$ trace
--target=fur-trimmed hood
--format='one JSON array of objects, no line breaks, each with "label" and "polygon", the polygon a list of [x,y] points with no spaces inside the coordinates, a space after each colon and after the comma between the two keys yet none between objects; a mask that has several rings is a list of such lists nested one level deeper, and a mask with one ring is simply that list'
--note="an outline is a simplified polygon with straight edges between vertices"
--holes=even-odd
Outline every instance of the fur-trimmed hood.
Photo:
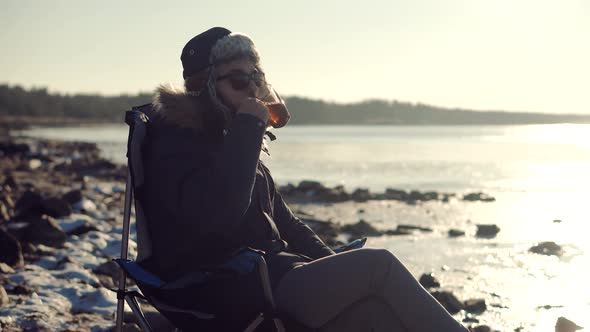
[{"label": "fur-trimmed hood", "polygon": [[191,95],[183,88],[176,87],[171,85],[160,85],[156,90],[153,99],[153,103],[154,111],[167,123],[183,128],[188,128],[196,130],[200,130],[204,129],[206,120],[205,115],[205,110],[201,101],[196,97]]}]

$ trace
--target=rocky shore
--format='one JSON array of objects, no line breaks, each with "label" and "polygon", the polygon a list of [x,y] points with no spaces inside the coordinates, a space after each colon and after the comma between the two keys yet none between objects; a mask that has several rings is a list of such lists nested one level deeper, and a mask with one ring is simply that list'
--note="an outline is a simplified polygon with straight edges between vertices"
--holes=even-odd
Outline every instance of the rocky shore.
[{"label": "rocky shore", "polygon": [[[115,288],[118,272],[111,259],[119,256],[126,172],[126,167],[103,159],[94,144],[5,137],[0,140],[0,331],[112,331],[117,298],[109,289]],[[364,202],[376,200],[398,201],[412,206],[429,201],[451,202],[455,200],[493,202],[494,198],[484,193],[478,192],[464,194],[410,191],[391,188],[382,193],[372,193],[367,189],[360,188],[348,193],[343,187],[328,188],[316,181],[303,181],[298,184],[282,186],[279,190],[288,202],[297,204],[318,203]],[[433,232],[430,227],[400,224],[395,229],[381,229],[362,219],[353,224],[341,224],[317,218],[298,210],[299,217],[315,231],[330,246],[337,247],[345,241],[365,237],[400,236]],[[493,331],[489,326],[479,324],[478,317],[488,309],[490,304],[481,298],[461,299],[445,289],[432,273],[424,273],[419,281],[452,314],[460,314],[461,320],[474,331]],[[531,247],[531,253],[547,255],[561,255],[564,249],[554,242],[544,242]],[[478,224],[475,238],[488,238],[496,236],[501,230],[496,224]],[[561,327],[555,331],[574,331],[576,324],[561,317],[556,324]],[[151,310],[152,321],[163,330],[171,329],[164,320]],[[448,237],[472,236],[461,229],[448,229]],[[126,331],[139,331],[129,315]],[[130,256],[135,256],[135,243],[130,241]]]}]

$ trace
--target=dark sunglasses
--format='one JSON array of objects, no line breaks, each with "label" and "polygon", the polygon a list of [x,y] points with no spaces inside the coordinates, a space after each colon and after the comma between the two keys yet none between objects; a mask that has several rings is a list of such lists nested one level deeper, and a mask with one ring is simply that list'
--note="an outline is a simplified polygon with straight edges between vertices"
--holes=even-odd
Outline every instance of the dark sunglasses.
[{"label": "dark sunglasses", "polygon": [[242,90],[246,89],[249,85],[251,80],[257,87],[261,87],[265,82],[265,76],[263,72],[253,72],[249,74],[243,73],[232,73],[220,76],[217,79],[217,81],[225,79],[229,79],[231,85],[233,89],[238,90]]}]

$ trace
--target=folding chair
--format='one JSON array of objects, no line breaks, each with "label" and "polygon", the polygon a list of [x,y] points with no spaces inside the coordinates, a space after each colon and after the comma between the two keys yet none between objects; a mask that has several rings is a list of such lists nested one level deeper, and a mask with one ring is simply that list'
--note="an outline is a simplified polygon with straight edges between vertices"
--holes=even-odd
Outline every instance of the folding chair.
[{"label": "folding chair", "polygon": [[[130,127],[127,147],[128,169],[124,208],[123,227],[120,258],[115,260],[121,270],[117,292],[118,303],[116,317],[116,331],[122,331],[124,303],[127,302],[143,331],[153,331],[150,326],[138,302],[138,298],[146,300],[174,324],[179,321],[186,322],[192,319],[204,321],[215,319],[215,314],[207,312],[183,308],[168,304],[158,299],[158,293],[180,291],[184,288],[209,282],[214,279],[216,274],[230,274],[237,275],[254,274],[258,276],[265,303],[264,309],[244,327],[244,331],[254,331],[266,320],[273,321],[276,331],[283,332],[284,326],[276,314],[274,301],[266,264],[262,252],[252,249],[245,248],[237,253],[225,263],[210,269],[196,272],[171,282],[166,282],[154,274],[143,268],[140,264],[151,255],[151,244],[145,216],[137,193],[141,191],[144,180],[144,171],[142,163],[142,149],[146,136],[149,119],[146,114],[151,104],[133,107],[131,111],[126,112],[125,121]],[[135,214],[138,250],[137,262],[128,259],[128,244],[130,228],[131,204],[132,200],[135,205]],[[126,277],[131,278],[142,292],[126,289]]]},{"label": "folding chair", "polygon": [[[253,279],[259,288],[262,304],[259,311],[241,327],[236,331],[252,332],[270,328],[277,332],[285,332],[285,327],[276,310],[266,263],[262,252],[251,248],[244,248],[238,251],[227,261],[220,265],[188,274],[176,280],[167,282],[144,268],[141,264],[150,257],[152,248],[145,215],[140,201],[142,187],[144,183],[144,170],[142,162],[142,149],[147,135],[149,120],[148,115],[152,104],[144,104],[126,112],[125,121],[130,126],[127,146],[128,172],[126,186],[120,258],[114,260],[121,269],[117,292],[116,332],[122,331],[124,307],[126,301],[143,331],[153,331],[138,302],[138,298],[147,301],[175,326],[178,330],[192,331],[196,328],[191,324],[198,322],[210,328],[209,322],[214,322],[217,317],[214,312],[176,305],[168,300],[174,298],[174,294],[190,288],[205,289],[209,283],[214,282],[221,276],[239,277]],[[138,256],[135,262],[128,259],[128,244],[130,228],[131,205],[134,201]],[[340,249],[340,251],[363,247],[365,239],[355,241]],[[140,290],[128,290],[126,284],[127,278],[131,278]],[[299,331],[308,329],[291,321],[291,323]]]}]

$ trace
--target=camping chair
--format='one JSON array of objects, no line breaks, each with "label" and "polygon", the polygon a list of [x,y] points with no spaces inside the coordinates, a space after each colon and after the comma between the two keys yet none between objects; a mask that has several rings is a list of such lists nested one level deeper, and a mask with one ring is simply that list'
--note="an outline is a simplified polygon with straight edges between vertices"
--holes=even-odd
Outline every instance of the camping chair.
[{"label": "camping chair", "polygon": [[[285,327],[276,310],[266,263],[262,252],[251,248],[245,248],[236,252],[227,262],[214,267],[194,272],[177,280],[167,282],[144,268],[141,263],[151,256],[151,243],[141,200],[139,199],[144,181],[144,170],[142,162],[142,147],[147,135],[149,120],[147,115],[151,108],[151,103],[131,108],[125,115],[125,122],[130,126],[127,147],[128,171],[125,196],[121,250],[121,257],[114,260],[121,269],[117,292],[116,332],[122,331],[125,301],[128,304],[142,331],[153,331],[140,306],[138,299],[146,300],[165,317],[179,330],[191,331],[195,330],[193,322],[201,323],[210,330],[215,325],[206,325],[216,319],[215,313],[205,309],[188,308],[173,303],[174,294],[189,288],[206,289],[208,284],[215,281],[217,276],[248,276],[249,280],[254,279],[258,287],[254,291],[258,292],[263,304],[258,312],[237,330],[249,332],[271,329],[277,332],[285,332]],[[135,206],[135,216],[138,254],[136,261],[127,259],[130,227],[131,205],[132,199]],[[341,251],[364,246],[364,240],[359,240],[339,249]],[[140,290],[128,290],[126,286],[127,277],[132,279]],[[308,329],[294,322],[288,322],[299,331]]]},{"label": "camping chair", "polygon": [[[114,260],[122,270],[119,280],[116,329],[121,331],[123,320],[124,300],[129,306],[143,331],[153,331],[139,305],[138,298],[146,300],[175,325],[179,322],[186,330],[188,323],[193,320],[207,321],[216,318],[213,313],[188,309],[171,305],[160,300],[160,294],[169,295],[175,291],[181,291],[185,288],[201,284],[205,285],[214,278],[216,274],[225,274],[232,273],[236,275],[253,274],[258,276],[265,303],[264,309],[245,327],[244,331],[254,331],[259,325],[268,320],[273,322],[277,331],[285,331],[282,322],[276,317],[274,300],[272,294],[266,264],[261,252],[247,248],[236,253],[230,260],[208,271],[203,271],[192,273],[184,278],[170,282],[166,282],[154,274],[143,268],[140,264],[151,255],[151,244],[145,216],[138,195],[141,191],[144,180],[144,172],[142,162],[142,147],[147,134],[148,118],[145,111],[152,105],[148,104],[136,107],[126,113],[125,121],[130,127],[127,150],[128,166],[128,173],[126,187],[121,252],[121,258]],[[137,263],[127,259],[130,226],[131,204],[134,200],[138,251]],[[142,292],[126,290],[126,277],[131,278]]]}]

